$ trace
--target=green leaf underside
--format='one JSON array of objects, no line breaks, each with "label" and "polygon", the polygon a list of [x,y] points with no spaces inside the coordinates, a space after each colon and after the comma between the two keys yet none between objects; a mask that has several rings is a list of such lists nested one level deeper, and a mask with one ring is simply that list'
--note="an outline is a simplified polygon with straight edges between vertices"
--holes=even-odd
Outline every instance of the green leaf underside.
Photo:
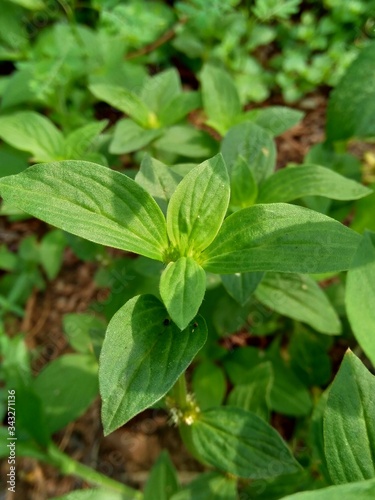
[{"label": "green leaf underside", "polygon": [[230,194],[229,179],[225,164],[221,155],[216,156],[204,162],[191,170],[180,183],[171,198],[167,213],[167,230],[171,242],[179,252],[181,256],[190,256],[197,255],[212,242],[218,232],[224,218],[228,206]]},{"label": "green leaf underside", "polygon": [[278,171],[270,177],[261,185],[258,200],[259,203],[288,202],[305,196],[316,195],[338,200],[347,200],[358,199],[371,194],[372,191],[364,186],[329,169],[321,166],[313,165],[301,165],[303,166],[286,168]]},{"label": "green leaf underside", "polygon": [[347,314],[356,339],[375,367],[375,310],[374,306],[375,288],[375,248],[371,241],[370,235],[365,233],[353,261],[353,268],[349,270],[347,277],[346,288],[346,298],[345,296]]},{"label": "green leaf underside", "polygon": [[203,300],[206,288],[206,275],[204,270],[197,264],[195,260],[189,257],[181,257],[175,262],[171,262],[163,272],[160,281],[160,294],[166,308],[171,318],[182,331],[196,315]]},{"label": "green leaf underside", "polygon": [[313,491],[302,492],[287,496],[282,498],[282,500],[372,500],[375,496],[375,480],[371,480],[367,481],[363,481],[336,486],[333,486]]},{"label": "green leaf underside", "polygon": [[6,201],[30,214],[43,220],[48,223],[94,242],[143,255],[158,260],[162,260],[164,251],[168,244],[164,216],[153,198],[136,183],[125,175],[93,163],[78,161],[65,161],[49,164],[40,164],[30,168],[18,175],[0,179],[0,193]]},{"label": "green leaf underside", "polygon": [[274,310],[281,314],[306,323],[322,333],[335,335],[341,333],[341,324],[338,315],[321,288],[313,279],[305,275],[273,273],[269,273],[263,279],[255,291],[255,295],[257,299],[272,310]]},{"label": "green leaf underside", "polygon": [[109,324],[100,357],[99,381],[102,400],[102,419],[106,435],[118,428],[140,412],[150,406],[163,397],[189,365],[206,340],[207,332],[203,318],[198,317],[194,324],[182,331],[169,320],[167,311],[158,299],[150,295],[136,296],[126,303],[113,317]]},{"label": "green leaf underside", "polygon": [[238,408],[226,407],[219,407],[201,413],[199,417],[191,427],[192,439],[195,447],[201,458],[208,463],[224,471],[249,479],[257,479],[273,477],[298,471],[300,467],[291,454],[286,444],[276,430],[255,414]]},{"label": "green leaf underside", "polygon": [[329,217],[305,208],[281,203],[265,205],[258,205],[241,210],[229,216],[224,222],[215,240],[201,255],[201,265],[208,271],[215,273],[228,274],[240,272],[261,271],[295,272],[300,273],[319,273],[339,271],[348,269],[360,239],[358,234]]},{"label": "green leaf underside", "polygon": [[348,351],[345,355],[344,359],[330,389],[324,417],[324,451],[329,473],[333,482],[337,484],[375,478],[375,378],[352,352]]}]

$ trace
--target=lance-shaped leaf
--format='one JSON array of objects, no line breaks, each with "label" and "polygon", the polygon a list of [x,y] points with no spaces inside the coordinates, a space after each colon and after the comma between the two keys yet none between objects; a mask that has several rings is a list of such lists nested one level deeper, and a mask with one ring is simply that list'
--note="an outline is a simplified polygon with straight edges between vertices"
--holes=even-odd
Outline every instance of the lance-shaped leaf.
[{"label": "lance-shaped leaf", "polygon": [[113,317],[109,324],[101,352],[99,370],[99,382],[102,399],[102,417],[105,434],[109,434],[140,412],[153,404],[166,394],[189,365],[206,340],[207,330],[203,318],[199,317],[182,332],[169,320],[167,311],[159,300],[151,295],[136,296],[126,303]]},{"label": "lance-shaped leaf", "polygon": [[332,199],[345,200],[359,199],[372,193],[372,190],[327,168],[316,165],[302,165],[304,166],[286,168],[278,171],[262,183],[258,199],[259,203],[288,202],[306,196],[314,195],[327,197]]},{"label": "lance-shaped leaf", "polygon": [[49,119],[44,116],[32,111],[23,111],[0,117],[0,138],[17,149],[31,153],[35,161],[52,161],[64,158],[64,139],[62,134]]},{"label": "lance-shaped leaf", "polygon": [[204,461],[224,471],[249,479],[268,478],[299,471],[300,467],[293,457],[286,444],[276,430],[255,414],[238,408],[228,407],[219,407],[202,412],[191,426],[191,438],[197,452]]},{"label": "lance-shaped leaf", "polygon": [[104,84],[93,84],[89,86],[89,90],[99,99],[107,103],[125,113],[134,119],[139,125],[148,126],[151,122],[154,114],[143,102],[138,95],[122,87],[114,85]]},{"label": "lance-shaped leaf", "polygon": [[171,262],[163,272],[160,281],[160,294],[166,308],[171,318],[181,330],[187,327],[188,323],[195,317],[202,302],[205,293],[206,285],[206,275],[204,270],[197,264],[195,260],[189,257],[181,257],[175,262]]},{"label": "lance-shaped leaf", "polygon": [[282,500],[360,500],[373,500],[375,497],[375,480],[370,480],[366,481],[362,481],[335,486],[328,487],[311,491],[305,491],[283,497]]},{"label": "lance-shaped leaf", "polygon": [[236,212],[225,220],[218,235],[212,243],[201,255],[200,263],[207,271],[224,274],[254,271],[270,271],[308,273],[319,273],[345,270],[349,268],[360,239],[359,235],[335,220],[309,209],[281,203],[276,204],[256,205]]},{"label": "lance-shaped leaf", "polygon": [[141,149],[161,135],[161,129],[148,129],[144,128],[131,119],[124,118],[126,119],[119,120],[115,126],[113,138],[109,147],[110,154],[124,154]]},{"label": "lance-shaped leaf", "polygon": [[356,338],[361,347],[375,366],[375,310],[374,306],[375,288],[375,249],[370,237],[370,233],[365,233],[354,259],[352,269],[349,270],[346,285],[346,307],[349,320]]},{"label": "lance-shaped leaf", "polygon": [[6,201],[30,214],[43,220],[48,223],[94,242],[137,253],[158,260],[162,260],[164,251],[168,244],[167,240],[165,219],[160,209],[152,197],[134,181],[122,174],[93,163],[81,161],[65,161],[56,163],[36,165],[17,175],[4,178],[0,180],[0,194]]},{"label": "lance-shaped leaf", "polygon": [[211,65],[206,64],[201,74],[202,90],[204,109],[208,117],[208,124],[217,130],[220,134],[225,134],[230,127],[235,123],[236,118],[240,115],[242,106],[240,100],[237,90],[232,79],[226,71]]},{"label": "lance-shaped leaf", "polygon": [[322,333],[335,335],[341,333],[341,324],[338,315],[321,288],[313,279],[308,276],[304,275],[281,273],[267,273],[255,291],[255,295],[257,299],[271,309],[276,311],[281,314],[306,323]]},{"label": "lance-shaped leaf", "polygon": [[218,232],[224,218],[229,203],[230,191],[229,179],[225,163],[221,155],[216,156],[202,163],[190,171],[181,182],[172,196],[167,210],[167,228],[169,237],[172,244],[178,251],[181,256],[190,256],[197,255],[212,242]]},{"label": "lance-shaped leaf", "polygon": [[375,378],[352,352],[348,350],[330,389],[324,417],[324,447],[325,457],[331,479],[336,484],[358,481],[375,478]]}]

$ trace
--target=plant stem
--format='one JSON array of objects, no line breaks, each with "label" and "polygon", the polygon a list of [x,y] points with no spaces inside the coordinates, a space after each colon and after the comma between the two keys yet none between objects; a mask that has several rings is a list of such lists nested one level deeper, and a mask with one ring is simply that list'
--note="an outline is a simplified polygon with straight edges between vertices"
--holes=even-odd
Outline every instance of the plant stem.
[{"label": "plant stem", "polygon": [[143,497],[142,493],[131,488],[113,479],[112,479],[89,467],[76,461],[61,451],[53,442],[48,448],[47,453],[48,461],[58,468],[63,474],[76,476],[92,484],[115,491],[124,495],[130,500],[141,500]]},{"label": "plant stem", "polygon": [[173,394],[175,399],[176,405],[179,409],[183,411],[187,406],[187,387],[186,383],[185,372],[183,372],[178,379],[175,384],[173,388]]}]

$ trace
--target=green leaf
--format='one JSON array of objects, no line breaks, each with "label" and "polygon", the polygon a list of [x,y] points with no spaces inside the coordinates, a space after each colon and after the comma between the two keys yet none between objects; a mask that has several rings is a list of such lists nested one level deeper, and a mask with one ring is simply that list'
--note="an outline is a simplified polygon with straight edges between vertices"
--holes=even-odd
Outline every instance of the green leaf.
[{"label": "green leaf", "polygon": [[75,130],[68,135],[65,140],[65,150],[64,159],[86,159],[87,154],[95,150],[95,141],[97,137],[103,130],[107,126],[108,122],[107,120],[102,120],[97,122],[89,123]]},{"label": "green leaf", "polygon": [[139,150],[146,146],[160,136],[162,132],[160,129],[156,130],[152,129],[146,129],[139,125],[131,119],[122,119],[117,122],[114,131],[114,135],[109,147],[110,154],[123,154]]},{"label": "green leaf", "polygon": [[43,402],[43,408],[46,415],[46,424],[50,433],[55,432],[80,416],[87,408],[98,394],[97,364],[92,355],[76,354],[66,354],[49,363],[40,373],[34,382],[34,389]]},{"label": "green leaf", "polygon": [[283,169],[278,171],[261,184],[258,201],[260,203],[288,202],[305,196],[316,195],[338,200],[349,200],[358,199],[373,193],[371,190],[352,180],[346,178],[327,168],[315,165],[302,165],[299,167],[292,167]]},{"label": "green leaf", "polygon": [[159,149],[166,152],[188,157],[200,159],[209,157],[217,151],[217,143],[209,135],[202,131],[194,128],[189,125],[175,125],[165,131],[162,137],[155,142],[154,146]]},{"label": "green leaf", "polygon": [[0,162],[1,166],[0,177],[4,177],[10,175],[14,175],[20,173],[28,167],[28,154],[12,148],[3,144],[0,149]]},{"label": "green leaf", "polygon": [[373,118],[375,110],[375,89],[373,83],[375,76],[375,43],[373,42],[361,51],[358,57],[351,65],[345,74],[331,94],[328,105],[326,130],[327,138],[330,142],[349,139],[353,137],[361,138],[372,137],[375,135],[375,124]]},{"label": "green leaf", "polygon": [[140,93],[140,100],[157,116],[170,104],[172,100],[182,93],[182,89],[178,71],[174,68],[170,68],[148,79],[143,86]]},{"label": "green leaf", "polygon": [[166,215],[169,201],[171,197],[182,177],[171,169],[159,161],[147,155],[142,160],[140,169],[135,177],[135,181],[149,193],[155,200],[165,215]]},{"label": "green leaf", "polygon": [[313,491],[307,491],[298,493],[288,496],[282,498],[282,500],[360,500],[373,500],[375,493],[375,480],[370,480],[368,481],[363,481],[347,484],[337,486],[333,486]]},{"label": "green leaf", "polygon": [[273,374],[271,362],[266,362],[260,364],[249,371],[247,375],[247,382],[235,386],[230,393],[227,401],[227,405],[236,407],[247,411],[251,411],[264,420],[268,420],[269,416],[270,400],[270,394],[273,383]]},{"label": "green leaf", "polygon": [[174,494],[178,492],[179,488],[177,476],[175,469],[166,451],[162,451],[158,459],[152,468],[144,490],[144,500],[153,500],[157,498],[159,500],[169,500]]},{"label": "green leaf", "polygon": [[93,352],[93,343],[92,338],[104,338],[105,324],[101,319],[89,314],[65,314],[63,318],[63,325],[64,331],[68,339],[70,345],[77,351],[84,354],[89,354]]},{"label": "green leaf", "polygon": [[294,109],[283,106],[270,106],[265,108],[253,110],[247,113],[248,117],[258,125],[267,130],[274,136],[278,136],[291,128],[301,121],[304,115],[304,113],[299,110]]},{"label": "green leaf", "polygon": [[237,500],[237,480],[215,472],[205,472],[207,473],[202,473],[181,491],[174,495],[170,500]]},{"label": "green leaf", "polygon": [[221,155],[216,156],[204,162],[191,170],[183,179],[172,196],[167,210],[167,228],[170,241],[182,256],[190,256],[197,255],[212,242],[218,232],[226,213],[229,201],[230,192],[229,179],[226,166]]},{"label": "green leaf", "polygon": [[276,157],[276,150],[274,141],[271,134],[263,128],[251,122],[246,122],[237,125],[231,128],[224,138],[221,145],[221,151],[230,171],[240,156],[245,160],[253,174],[256,183],[259,184],[273,173],[275,167]]},{"label": "green leaf", "polygon": [[168,103],[166,107],[161,110],[158,116],[160,123],[164,126],[169,126],[174,124],[180,121],[186,117],[191,111],[200,107],[201,103],[200,95],[196,92],[185,92],[180,94],[175,97]]},{"label": "green leaf", "polygon": [[265,205],[257,205],[238,211],[226,218],[217,236],[210,246],[202,253],[200,263],[208,272],[227,274],[239,272],[262,271],[294,272],[301,273],[319,273],[345,270],[349,268],[360,239],[358,234],[331,218],[308,209],[282,203]]},{"label": "green leaf", "polygon": [[95,488],[96,489],[74,490],[67,494],[62,496],[57,497],[53,500],[133,500],[137,498],[139,499],[143,497],[137,497],[124,494],[110,490]]},{"label": "green leaf", "polygon": [[256,298],[262,303],[271,309],[281,314],[306,323],[318,331],[324,333],[333,335],[340,334],[341,330],[341,325],[339,317],[323,291],[313,279],[305,275],[278,273],[267,273],[255,291]]},{"label": "green leaf", "polygon": [[163,253],[167,246],[167,238],[164,217],[153,198],[136,183],[124,175],[93,163],[78,161],[65,161],[57,163],[36,165],[17,175],[0,179],[0,193],[5,200],[28,213],[60,228],[94,242],[141,254],[157,260],[163,260]]},{"label": "green leaf", "polygon": [[348,350],[330,389],[324,417],[324,446],[327,465],[332,481],[336,484],[358,481],[375,478],[375,378],[352,352]]},{"label": "green leaf", "polygon": [[370,233],[365,233],[354,258],[352,267],[349,271],[347,276],[345,301],[348,318],[356,339],[375,367],[375,311],[373,302],[375,294],[375,249],[370,237]]},{"label": "green leaf", "polygon": [[151,124],[153,113],[145,104],[138,95],[120,86],[104,84],[94,84],[89,85],[89,89],[94,95],[94,96],[116,108],[133,118],[136,122],[142,126],[147,127]]},{"label": "green leaf", "polygon": [[222,369],[211,361],[207,360],[199,364],[195,369],[193,373],[192,384],[193,391],[199,407],[200,409],[204,410],[221,405],[227,389],[226,379]]},{"label": "green leaf", "polygon": [[195,317],[203,300],[206,288],[206,275],[204,270],[197,264],[195,260],[189,257],[181,257],[175,262],[170,262],[162,274],[160,280],[160,295],[169,314],[175,324],[182,330],[186,328],[191,320]]},{"label": "green leaf", "polygon": [[106,435],[118,428],[138,413],[152,405],[167,393],[189,365],[206,340],[207,332],[203,318],[197,318],[196,322],[198,326],[191,325],[183,331],[169,321],[167,312],[161,302],[151,295],[136,296],[126,303],[113,317],[109,324],[101,353],[99,375],[100,391],[102,398],[102,419]]},{"label": "green leaf", "polygon": [[39,10],[47,7],[46,6],[45,3],[41,0],[8,0],[15,4],[17,4],[25,8],[32,10]]},{"label": "green leaf", "polygon": [[206,63],[201,74],[202,93],[204,110],[208,118],[207,124],[216,129],[220,134],[224,135],[235,122],[235,120],[241,112],[242,108],[237,90],[232,79],[226,71]]},{"label": "green leaf", "polygon": [[206,462],[226,472],[248,479],[268,478],[299,471],[300,467],[291,454],[287,446],[275,429],[255,414],[237,408],[227,407],[219,407],[201,413],[191,427],[191,435],[193,443],[200,457]]},{"label": "green leaf", "polygon": [[250,273],[239,273],[233,274],[221,275],[221,280],[224,287],[230,296],[236,300],[243,307],[248,301],[255,290],[261,281],[263,277],[263,272],[252,272]]},{"label": "green leaf", "polygon": [[47,276],[51,280],[55,279],[59,272],[62,264],[64,251],[67,244],[66,239],[62,231],[58,230],[54,230],[46,234],[43,238],[40,245],[40,262],[46,272]]},{"label": "green leaf", "polygon": [[32,154],[34,161],[51,161],[63,159],[64,143],[64,139],[62,134],[49,119],[33,111],[24,111],[6,115],[0,116],[0,138],[12,146],[22,151],[26,151]]},{"label": "green leaf", "polygon": [[251,206],[255,203],[258,193],[258,187],[253,174],[244,158],[240,156],[232,167],[230,178],[231,187],[230,208],[233,212],[234,211]]}]

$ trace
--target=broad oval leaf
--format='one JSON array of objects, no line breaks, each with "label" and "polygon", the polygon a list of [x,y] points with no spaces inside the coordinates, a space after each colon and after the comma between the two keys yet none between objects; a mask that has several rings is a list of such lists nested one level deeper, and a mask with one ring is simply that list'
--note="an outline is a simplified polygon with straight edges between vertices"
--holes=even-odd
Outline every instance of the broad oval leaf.
[{"label": "broad oval leaf", "polygon": [[316,195],[338,200],[348,200],[359,199],[372,193],[372,190],[327,168],[316,165],[303,165],[298,167],[292,167],[279,170],[261,184],[258,203],[288,202],[305,196]]},{"label": "broad oval leaf", "polygon": [[150,195],[134,181],[120,173],[90,162],[78,161],[65,161],[56,163],[36,165],[17,175],[0,179],[0,194],[6,201],[30,214],[43,220],[48,223],[94,242],[143,255],[158,260],[163,260],[163,253],[168,246],[165,219],[159,207]]},{"label": "broad oval leaf", "polygon": [[319,332],[334,335],[341,333],[341,325],[340,320],[335,310],[322,290],[314,280],[308,276],[304,275],[281,273],[267,273],[255,291],[255,295],[258,300],[272,310],[289,317],[308,324]]},{"label": "broad oval leaf", "polygon": [[350,483],[337,486],[332,486],[325,488],[312,491],[305,491],[283,497],[282,500],[373,500],[375,497],[375,480],[369,480],[367,481],[363,481]]},{"label": "broad oval leaf", "polygon": [[262,271],[294,272],[301,273],[319,273],[341,271],[349,268],[360,239],[359,235],[335,220],[306,208],[281,203],[257,205],[235,212],[225,220],[217,236],[210,246],[202,253],[200,263],[208,271],[215,273],[228,274],[239,272]]},{"label": "broad oval leaf", "polygon": [[194,168],[184,177],[173,194],[170,200],[167,213],[167,231],[172,244],[181,256],[196,256],[212,242],[219,230],[226,213],[228,207],[230,192],[229,176],[222,156],[219,154]]},{"label": "broad oval leaf", "polygon": [[153,404],[166,394],[189,365],[206,340],[207,332],[203,318],[197,317],[195,325],[190,325],[182,332],[169,320],[167,311],[159,300],[151,295],[136,296],[126,303],[113,317],[109,324],[101,352],[99,374],[100,393],[102,397],[102,419],[106,435],[118,428],[137,414]]},{"label": "broad oval leaf", "polygon": [[282,106],[269,106],[267,107],[249,111],[248,113],[249,119],[270,132],[274,136],[278,136],[294,126],[303,119],[304,113],[299,110]]},{"label": "broad oval leaf", "polygon": [[375,377],[369,372],[361,361],[352,352],[348,350],[330,389],[327,404],[324,415],[324,449],[327,466],[332,481],[336,484],[358,481],[375,478]]},{"label": "broad oval leaf", "polygon": [[276,430],[255,414],[238,408],[228,407],[218,407],[200,413],[190,428],[192,441],[200,457],[206,462],[222,470],[247,479],[257,479],[274,477],[280,475],[296,472],[300,470],[300,466],[293,457],[286,444]]},{"label": "broad oval leaf", "polygon": [[189,257],[181,257],[175,262],[171,262],[163,272],[160,281],[160,295],[169,314],[174,323],[182,330],[187,327],[189,323],[196,315],[203,300],[206,288],[206,275],[204,270],[197,264],[195,260]]},{"label": "broad oval leaf", "polygon": [[172,496],[170,500],[238,500],[237,489],[237,482],[236,478],[228,477],[226,475],[215,472],[207,472],[200,474],[190,483],[179,492]]},{"label": "broad oval leaf", "polygon": [[346,295],[345,299],[348,318],[356,338],[361,347],[375,366],[375,310],[374,306],[375,288],[375,249],[370,237],[369,233],[365,233],[354,258],[352,269],[348,271],[346,286]]}]

